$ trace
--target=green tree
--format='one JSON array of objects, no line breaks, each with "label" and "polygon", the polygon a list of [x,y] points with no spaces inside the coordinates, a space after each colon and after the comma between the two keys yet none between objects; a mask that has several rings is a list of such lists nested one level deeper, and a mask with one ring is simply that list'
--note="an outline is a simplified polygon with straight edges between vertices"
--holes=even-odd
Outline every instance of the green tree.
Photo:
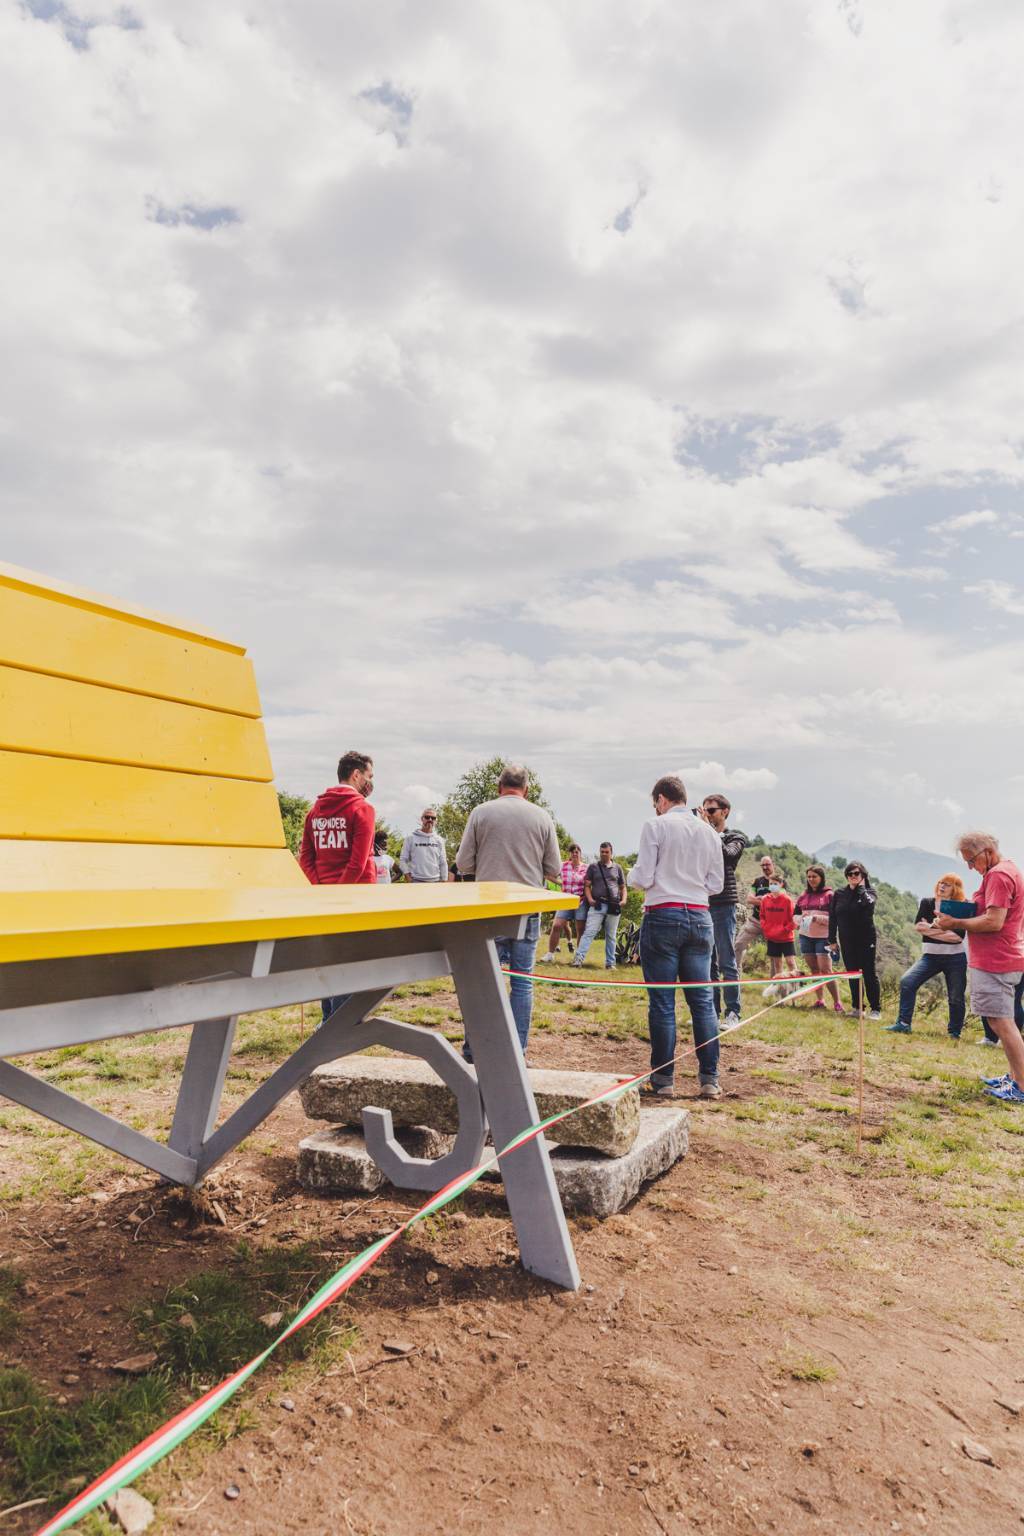
[{"label": "green tree", "polygon": [[278,791],[278,798],[286,842],[292,853],[297,854],[300,848],[305,818],[311,804],[309,800],[301,796]]},{"label": "green tree", "polygon": [[[438,809],[438,831],[445,843],[450,864],[454,864],[455,858],[470,812],[478,806],[498,797],[498,777],[510,760],[497,755],[486,761],[478,763],[463,775]],[[532,769],[527,767],[528,781],[526,798],[550,812],[551,808],[545,798],[539,779]],[[573,839],[564,827],[555,819],[556,835],[564,856]]]}]

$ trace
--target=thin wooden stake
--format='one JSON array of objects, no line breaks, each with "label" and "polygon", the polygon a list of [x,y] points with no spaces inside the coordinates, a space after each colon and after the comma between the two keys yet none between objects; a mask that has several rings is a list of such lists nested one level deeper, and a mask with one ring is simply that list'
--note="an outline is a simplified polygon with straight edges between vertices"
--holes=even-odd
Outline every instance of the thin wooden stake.
[{"label": "thin wooden stake", "polygon": [[858,1155],[862,1154],[863,1136],[864,1074],[864,978],[861,972],[858,994],[859,1055],[858,1074],[858,1134],[857,1147]]}]

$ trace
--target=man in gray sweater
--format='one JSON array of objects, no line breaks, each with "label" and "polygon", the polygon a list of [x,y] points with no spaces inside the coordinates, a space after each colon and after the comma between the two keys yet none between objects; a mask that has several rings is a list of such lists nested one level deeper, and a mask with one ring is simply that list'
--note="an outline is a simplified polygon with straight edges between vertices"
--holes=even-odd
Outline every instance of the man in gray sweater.
[{"label": "man in gray sweater", "polygon": [[399,864],[402,872],[414,882],[446,882],[448,878],[448,864],[444,842],[436,831],[437,811],[429,806],[422,812],[420,830],[406,837],[400,853]]},{"label": "man in gray sweater", "polygon": [[[459,872],[478,881],[507,881],[540,888],[546,879],[558,880],[562,863],[553,820],[547,812],[527,800],[528,776],[526,769],[518,765],[506,765],[498,781],[498,798],[476,807],[469,816],[456,858]],[[540,914],[531,914],[527,919],[524,940],[498,940],[497,949],[500,963],[514,973],[532,973],[540,927]],[[511,975],[511,1009],[522,1049],[525,1053],[532,1013],[533,984],[528,974]],[[467,1060],[472,1060],[465,1046],[463,1052]]]}]

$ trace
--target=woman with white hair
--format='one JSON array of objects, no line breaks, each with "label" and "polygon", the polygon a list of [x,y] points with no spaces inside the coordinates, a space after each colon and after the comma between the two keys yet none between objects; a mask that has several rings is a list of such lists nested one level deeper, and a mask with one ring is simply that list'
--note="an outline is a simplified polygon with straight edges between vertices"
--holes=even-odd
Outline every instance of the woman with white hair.
[{"label": "woman with white hair", "polygon": [[1024,973],[1024,878],[1015,864],[1001,855],[997,839],[989,833],[969,832],[958,837],[956,849],[966,863],[982,877],[982,883],[974,895],[975,915],[961,919],[939,911],[935,916],[935,928],[966,932],[968,945],[968,972],[972,1007],[977,1014],[985,1016],[1001,1043],[1010,1069],[1002,1078],[985,1079],[985,1091],[1006,1104],[1024,1105],[1024,1041],[1013,1020],[1014,991]]}]

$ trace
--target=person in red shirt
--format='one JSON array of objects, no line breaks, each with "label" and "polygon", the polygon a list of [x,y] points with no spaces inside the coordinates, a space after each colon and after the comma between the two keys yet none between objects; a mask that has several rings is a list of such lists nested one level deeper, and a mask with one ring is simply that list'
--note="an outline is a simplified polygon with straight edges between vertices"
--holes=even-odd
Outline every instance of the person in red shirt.
[{"label": "person in red shirt", "polygon": [[986,1093],[1003,1103],[1024,1106],[1024,1041],[1014,1021],[1014,993],[1024,974],[1024,877],[1014,862],[1002,856],[997,839],[988,833],[973,832],[960,835],[956,849],[970,868],[982,876],[982,884],[974,894],[975,917],[959,918],[941,911],[935,914],[934,927],[967,934],[968,974],[972,1006],[977,1014],[987,1017],[990,1029],[1000,1038],[1010,1071],[1000,1078],[984,1080]]},{"label": "person in red shirt", "polygon": [[[339,760],[337,772],[339,783],[318,796],[306,816],[299,858],[300,864],[309,882],[317,884],[376,884],[377,874],[374,853],[375,812],[368,798],[373,788],[373,761],[368,755],[349,750]],[[347,1000],[350,994],[322,999],[322,1024]]]},{"label": "person in red shirt", "polygon": [[338,785],[330,787],[317,797],[306,817],[299,860],[309,882],[319,884],[376,883],[376,872],[373,856],[375,812],[368,798],[373,788],[373,761],[368,755],[349,750],[338,762]]},{"label": "person in red shirt", "polygon": [[767,893],[760,898],[760,924],[766,940],[770,974],[774,978],[786,975],[795,977],[799,975],[795,957],[795,927],[794,918],[795,904],[784,888],[784,877],[777,871],[772,877]]}]

